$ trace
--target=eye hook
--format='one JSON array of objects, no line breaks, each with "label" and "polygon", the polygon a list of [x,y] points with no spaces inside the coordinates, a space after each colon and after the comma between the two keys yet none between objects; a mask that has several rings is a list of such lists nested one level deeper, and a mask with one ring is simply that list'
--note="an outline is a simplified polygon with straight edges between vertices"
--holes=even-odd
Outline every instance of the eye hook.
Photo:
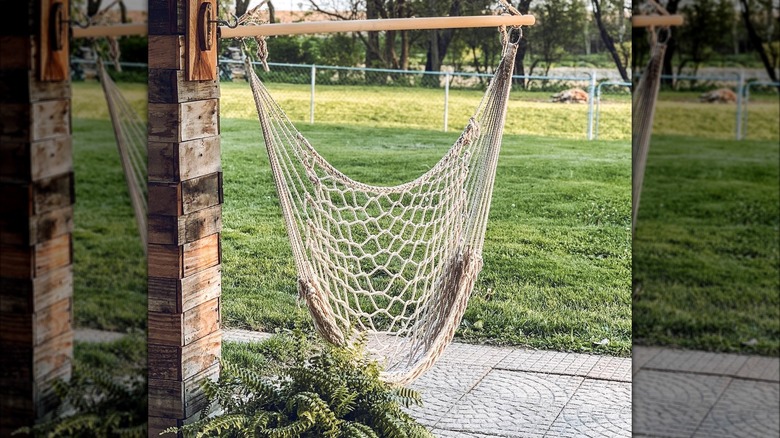
[{"label": "eye hook", "polygon": [[233,29],[237,28],[239,24],[239,20],[237,16],[234,14],[230,14],[233,18],[232,22],[225,20],[220,19],[214,20],[209,20],[209,23],[215,23],[218,25],[227,27]]}]

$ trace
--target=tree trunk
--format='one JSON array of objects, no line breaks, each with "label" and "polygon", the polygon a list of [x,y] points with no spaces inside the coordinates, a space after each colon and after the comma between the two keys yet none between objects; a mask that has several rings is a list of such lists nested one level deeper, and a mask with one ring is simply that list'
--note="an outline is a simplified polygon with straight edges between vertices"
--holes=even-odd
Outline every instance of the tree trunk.
[{"label": "tree trunk", "polygon": [[[380,45],[380,37],[379,32],[368,32],[368,46],[366,47],[365,58],[365,67],[377,67],[378,64],[381,64],[381,58],[378,52]],[[377,6],[377,0],[368,0],[366,3],[366,19],[379,19],[379,10]]]},{"label": "tree trunk", "polygon": [[[515,75],[524,76],[525,72],[524,59],[528,49],[529,43],[524,31],[523,35],[519,42],[518,49],[516,53],[514,71]],[[532,0],[520,0],[517,5],[516,8],[520,13],[524,15],[529,13]],[[524,78],[522,78],[517,80],[516,84],[521,86],[522,88],[526,88],[528,83]]]},{"label": "tree trunk", "polygon": [[[674,85],[673,72],[673,58],[676,54],[677,44],[673,32],[667,40],[662,69],[662,75],[669,77],[665,79],[663,77],[660,82],[667,85]],[[680,0],[669,0],[664,8],[671,14],[675,14],[677,12]]]},{"label": "tree trunk", "polygon": [[622,62],[612,39],[608,33],[603,23],[600,6],[600,0],[591,0],[593,8],[594,17],[600,32],[601,38],[612,57],[624,82],[630,82],[630,78],[625,67]]},{"label": "tree trunk", "polygon": [[750,15],[749,6],[747,0],[740,0],[741,7],[741,12],[744,20],[750,42],[757,51],[766,70],[770,78],[774,82],[778,82],[777,75],[771,63],[764,47],[762,39],[757,33],[750,19]]}]

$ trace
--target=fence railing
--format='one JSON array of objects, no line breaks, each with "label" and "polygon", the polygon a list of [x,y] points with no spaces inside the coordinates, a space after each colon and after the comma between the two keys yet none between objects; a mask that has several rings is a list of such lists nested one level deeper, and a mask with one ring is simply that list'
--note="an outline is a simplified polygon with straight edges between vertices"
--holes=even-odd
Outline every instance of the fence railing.
[{"label": "fence railing", "polygon": [[[301,64],[267,63],[272,71],[263,73],[264,80],[300,84],[308,83],[310,88],[309,95],[309,122],[314,123],[316,119],[316,89],[318,85],[379,85],[384,86],[441,88],[443,92],[443,106],[442,115],[443,131],[448,131],[450,108],[450,92],[451,88],[472,89],[483,89],[493,75],[488,73],[466,72],[437,72],[319,65]],[[588,95],[588,105],[585,130],[585,137],[589,140],[595,139],[594,130],[595,108],[594,104],[597,82],[596,71],[579,75],[561,76],[527,75],[513,75],[512,80],[529,84],[528,89],[561,89],[576,83],[585,85]],[[225,80],[243,79],[244,61],[221,59],[220,64],[221,77]],[[256,69],[261,63],[254,62]]]},{"label": "fence railing", "polygon": [[[408,88],[412,87],[441,88],[443,92],[443,108],[442,112],[443,132],[448,130],[450,114],[450,90],[454,88],[463,89],[483,89],[493,74],[472,72],[437,72],[303,64],[268,63],[272,70],[266,74],[266,80],[280,82],[309,85],[309,105],[308,118],[310,123],[315,123],[316,89],[318,85],[377,85]],[[528,75],[513,75],[512,80],[526,85],[525,90],[558,90],[579,84],[588,91],[588,106],[584,132],[588,140],[598,140],[602,109],[601,102],[604,87],[631,88],[632,83],[606,80],[599,82],[595,70],[580,75],[560,76]],[[676,84],[685,81],[718,85],[730,85],[734,88],[737,99],[735,110],[735,139],[741,140],[747,137],[748,110],[751,88],[760,86],[780,88],[780,83],[748,78],[742,72],[720,75],[661,75],[662,80],[671,80]],[[220,76],[222,80],[242,79],[244,61],[224,59],[219,60]],[[146,63],[121,62],[120,66],[134,69],[147,69]],[[74,65],[95,65],[95,60],[71,59]]]}]

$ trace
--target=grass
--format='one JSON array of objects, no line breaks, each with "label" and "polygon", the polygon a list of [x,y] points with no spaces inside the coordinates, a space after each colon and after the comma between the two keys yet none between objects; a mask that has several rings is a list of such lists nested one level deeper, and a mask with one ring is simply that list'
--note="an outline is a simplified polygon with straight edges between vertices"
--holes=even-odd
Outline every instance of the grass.
[{"label": "grass", "polygon": [[[689,136],[699,138],[729,140],[735,138],[737,104],[707,104],[698,102],[699,92],[662,92],[659,96],[658,104],[654,122],[654,133],[661,135]],[[758,95],[752,96],[747,106],[747,126],[743,128],[747,139],[754,140],[777,140],[780,136],[780,127],[777,122],[780,118],[780,107],[777,94],[772,95]]]},{"label": "grass", "polygon": [[[402,129],[443,129],[444,93],[443,89],[348,86],[318,86],[315,92],[315,121],[319,124],[330,124],[372,127],[390,127]],[[505,133],[539,136],[550,136],[573,139],[586,139],[588,105],[549,103],[551,93],[517,91],[511,93]],[[602,101],[599,137],[606,140],[630,139],[630,97],[625,94],[605,97]],[[310,109],[310,89],[308,85],[296,85],[269,83],[268,88],[293,122],[308,122]],[[221,114],[222,118],[257,119],[251,93],[246,82],[221,83]],[[448,130],[460,132],[479,103],[485,91],[475,90],[452,89],[449,97]]]},{"label": "grass", "polygon": [[[485,266],[457,336],[465,340],[576,351],[591,351],[628,356],[631,344],[630,319],[630,145],[623,141],[587,142],[523,136],[507,136],[504,143],[484,253]],[[307,312],[296,305],[296,274],[256,121],[222,119],[225,204],[223,210],[223,321],[227,326],[267,331],[309,324]],[[335,166],[354,178],[376,184],[393,184],[414,178],[435,163],[458,135],[419,130],[314,125],[304,128],[304,133]],[[611,342],[606,346],[594,346],[594,342],[607,338]]]},{"label": "grass", "polygon": [[146,263],[133,214],[110,123],[106,120],[94,120],[73,118],[75,191],[74,228],[73,234],[74,278],[74,306],[76,326],[116,331],[124,331],[146,327]]},{"label": "grass", "polygon": [[649,345],[667,345],[715,351],[754,353],[777,356],[780,352],[780,267],[780,195],[778,191],[780,154],[777,141],[734,141],[659,135],[654,137],[650,152],[633,252],[634,262],[634,343]]}]

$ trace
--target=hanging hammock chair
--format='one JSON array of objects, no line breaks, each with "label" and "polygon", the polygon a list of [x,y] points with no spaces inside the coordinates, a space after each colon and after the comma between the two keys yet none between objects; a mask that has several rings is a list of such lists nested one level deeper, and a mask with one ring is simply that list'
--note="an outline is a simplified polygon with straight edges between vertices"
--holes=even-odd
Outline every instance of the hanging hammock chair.
[{"label": "hanging hammock chair", "polygon": [[353,342],[360,333],[366,334],[368,350],[385,365],[383,377],[388,382],[407,383],[431,367],[451,340],[462,318],[476,279],[482,267],[482,251],[506,113],[517,44],[510,41],[505,29],[501,29],[504,48],[501,61],[476,112],[457,141],[431,169],[411,182],[391,187],[370,185],[353,180],[332,166],[293,125],[262,83],[248,61],[247,70],[276,187],[298,274],[298,291],[312,315],[316,329],[331,343],[342,345]]},{"label": "hanging hammock chair", "polygon": [[632,230],[634,229],[637,221],[641,193],[652,132],[653,122],[655,113],[666,46],[671,33],[668,27],[662,28],[650,28],[651,55],[648,63],[634,91],[632,102]]},{"label": "hanging hammock chair", "polygon": [[147,196],[146,192],[147,170],[147,124],[132,107],[119,88],[110,76],[103,60],[98,57],[97,64],[97,72],[105,97],[115,137],[118,152],[136,221],[144,253],[147,247]]}]

